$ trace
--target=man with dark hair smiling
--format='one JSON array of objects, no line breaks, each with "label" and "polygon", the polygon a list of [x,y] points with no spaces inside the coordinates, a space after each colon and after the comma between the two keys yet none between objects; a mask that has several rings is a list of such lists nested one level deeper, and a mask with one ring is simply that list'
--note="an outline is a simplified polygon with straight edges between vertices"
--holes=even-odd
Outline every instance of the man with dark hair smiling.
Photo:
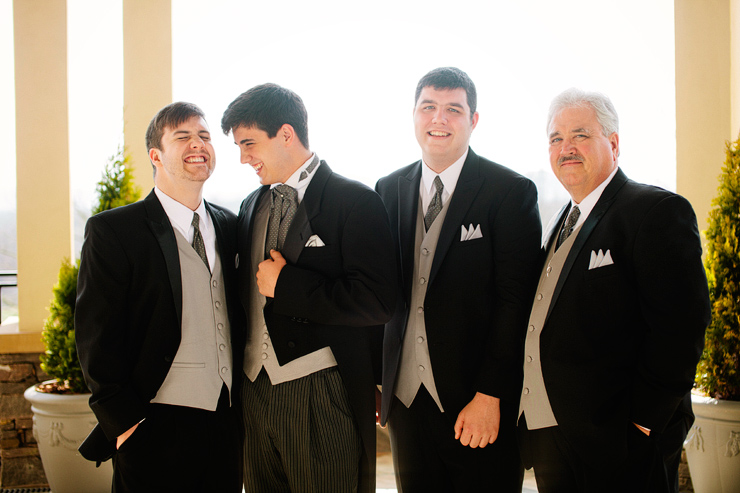
[{"label": "man with dark hair smiling", "polygon": [[88,220],[82,249],[75,317],[76,341],[83,373],[92,393],[90,404],[99,422],[80,448],[82,456],[100,462],[113,456],[113,492],[206,491],[241,492],[241,473],[238,419],[231,407],[240,373],[231,371],[241,360],[240,344],[232,345],[244,328],[236,299],[236,217],[232,212],[202,200],[202,187],[215,168],[215,154],[203,112],[193,104],[178,102],[161,109],[153,118],[146,133],[146,144],[154,171],[155,188],[143,201],[97,214]]},{"label": "man with dark hair smiling", "polygon": [[466,73],[454,67],[433,69],[418,82],[413,113],[416,137],[422,152],[422,159],[378,181],[376,188],[387,207],[402,274],[402,287],[394,316],[385,329],[381,422],[389,422],[397,485],[405,492],[454,491],[461,492],[484,491],[520,493],[523,475],[514,432],[521,378],[521,355],[527,316],[534,287],[541,230],[535,184],[511,170],[475,154],[468,144],[478,121],[476,87]]},{"label": "man with dark hair smiling", "polygon": [[253,167],[263,185],[244,200],[239,211],[238,240],[242,263],[239,272],[241,302],[248,319],[248,340],[245,350],[243,397],[245,432],[245,486],[247,491],[336,492],[375,492],[375,385],[379,378],[379,345],[383,324],[390,319],[396,294],[396,264],[387,217],[379,196],[368,187],[337,175],[309,149],[306,110],[298,94],[274,84],[264,84],[248,90],[231,103],[221,119],[224,133],[231,133],[245,163]]}]

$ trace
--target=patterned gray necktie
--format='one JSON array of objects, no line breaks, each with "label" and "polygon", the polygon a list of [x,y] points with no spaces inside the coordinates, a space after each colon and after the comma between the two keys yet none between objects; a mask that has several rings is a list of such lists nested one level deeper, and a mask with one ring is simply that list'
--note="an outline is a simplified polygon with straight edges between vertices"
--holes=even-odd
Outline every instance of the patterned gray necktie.
[{"label": "patterned gray necktie", "polygon": [[565,240],[570,236],[573,231],[576,224],[580,216],[580,211],[578,206],[574,206],[569,215],[566,222],[563,227],[558,238],[556,246],[556,250],[560,247]]},{"label": "patterned gray necktie", "polygon": [[299,182],[302,181],[307,178],[309,174],[313,172],[313,171],[316,167],[318,165],[319,161],[317,157],[314,157],[313,161],[312,161],[306,169],[300,173],[299,178]]},{"label": "patterned gray necktie", "polygon": [[429,204],[424,220],[425,224],[425,229],[427,232],[442,209],[442,194],[444,186],[439,176],[436,176],[433,183],[436,189],[435,193]]},{"label": "patterned gray necktie", "polygon": [[194,227],[194,233],[192,243],[193,248],[203,261],[210,273],[210,268],[206,252],[203,238],[201,232],[199,228],[199,221],[200,219],[198,214],[194,213],[191,225]]},{"label": "patterned gray necktie", "polygon": [[272,200],[271,211],[268,226],[267,240],[265,246],[265,258],[271,258],[269,253],[271,249],[279,250],[283,247],[288,230],[293,219],[298,206],[297,195],[297,191],[293,188],[285,184],[276,186],[272,190]]}]

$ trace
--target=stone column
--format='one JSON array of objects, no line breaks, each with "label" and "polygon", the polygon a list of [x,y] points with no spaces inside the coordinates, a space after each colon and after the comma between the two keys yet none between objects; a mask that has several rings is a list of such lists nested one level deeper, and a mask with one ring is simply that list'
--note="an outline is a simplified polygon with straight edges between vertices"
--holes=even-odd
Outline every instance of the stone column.
[{"label": "stone column", "polygon": [[68,135],[67,84],[67,17],[66,0],[13,0],[15,63],[17,178],[17,240],[19,331],[37,341],[45,318],[49,315],[47,310],[63,257],[73,258],[73,238]]},{"label": "stone column", "polygon": [[131,157],[135,181],[142,189],[142,198],[146,196],[153,185],[152,168],[145,146],[145,131],[151,119],[160,108],[172,102],[172,55],[171,0],[123,0],[124,72],[124,140],[127,151]]},{"label": "stone column", "polygon": [[740,82],[738,78],[740,51],[740,33],[738,29],[740,10],[740,0],[676,0],[674,6],[675,14],[676,126],[677,154],[677,191],[690,200],[696,212],[700,230],[706,229],[708,212],[711,206],[711,201],[717,192],[718,180],[725,154],[725,141],[737,139],[740,122]]}]

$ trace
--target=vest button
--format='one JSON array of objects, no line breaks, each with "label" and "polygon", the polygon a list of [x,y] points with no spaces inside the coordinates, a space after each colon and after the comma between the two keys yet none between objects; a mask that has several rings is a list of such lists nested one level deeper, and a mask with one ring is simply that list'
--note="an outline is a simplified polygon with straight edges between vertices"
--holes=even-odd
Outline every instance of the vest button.
[{"label": "vest button", "polygon": [[541,300],[543,299],[543,295],[540,293],[538,293],[537,296],[537,300]]},{"label": "vest button", "polygon": [[420,278],[419,282],[422,286],[423,285],[426,283],[426,279],[422,277],[423,278]]},{"label": "vest button", "polygon": [[528,388],[524,388],[523,391],[524,394],[527,395],[531,392],[530,391]]},{"label": "vest button", "polygon": [[265,353],[263,353],[261,357],[262,357],[263,360],[266,360],[268,357],[269,356]]},{"label": "vest button", "polygon": [[422,314],[424,310],[423,307],[418,307],[417,309],[417,313],[421,314],[421,312]]},{"label": "vest button", "polygon": [[527,356],[526,360],[528,361],[526,362],[532,362],[533,360],[534,359],[530,356]]},{"label": "vest button", "polygon": [[214,280],[212,281],[212,285],[215,289],[216,288],[218,284],[216,280]]},{"label": "vest button", "polygon": [[222,374],[226,374],[228,372],[228,368],[224,367],[223,368],[222,366],[221,371]]},{"label": "vest button", "polygon": [[265,350],[268,348],[268,344],[267,343],[263,343],[262,345],[262,349],[266,349]]},{"label": "vest button", "polygon": [[420,372],[423,372],[425,369],[425,367],[421,365],[420,364],[418,368]]},{"label": "vest button", "polygon": [[224,326],[222,323],[219,323],[218,322],[217,327],[219,330],[223,330]]},{"label": "vest button", "polygon": [[417,341],[419,344],[423,343],[424,339],[423,337],[419,336],[417,339]]},{"label": "vest button", "polygon": [[218,308],[220,308],[221,304],[220,301],[216,301],[215,303],[215,307]]},{"label": "vest button", "polygon": [[421,252],[422,254],[422,255],[426,256],[429,255],[429,250],[427,248],[423,248]]},{"label": "vest button", "polygon": [[264,333],[263,334],[263,339],[265,339],[265,340],[269,338],[269,334],[266,332]]},{"label": "vest button", "polygon": [[529,328],[529,332],[534,332],[535,328],[535,326],[534,325],[530,325]]},{"label": "vest button", "polygon": [[220,344],[219,347],[219,348],[221,351],[225,350],[226,346],[224,344]]}]

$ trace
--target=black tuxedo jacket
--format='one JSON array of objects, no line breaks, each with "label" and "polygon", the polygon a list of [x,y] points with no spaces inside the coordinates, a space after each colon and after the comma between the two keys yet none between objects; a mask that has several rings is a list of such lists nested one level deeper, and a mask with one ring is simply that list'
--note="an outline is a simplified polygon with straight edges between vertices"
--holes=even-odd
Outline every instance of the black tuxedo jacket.
[{"label": "black tuxedo jacket", "polygon": [[[704,331],[709,322],[710,314],[707,284],[701,260],[701,245],[694,212],[685,198],[656,187],[634,183],[619,169],[581,228],[569,253],[555,290],[540,340],[542,370],[548,396],[558,424],[574,448],[587,463],[624,458],[627,452],[627,432],[633,421],[652,430],[651,437],[657,437],[678,420],[693,420],[688,394],[693,385],[696,364],[702,351]],[[546,236],[542,256],[554,240],[568,211],[566,206]],[[598,255],[599,250],[610,253],[613,264],[588,270],[592,253]]]},{"label": "black tuxedo jacket", "polygon": [[[180,344],[182,311],[182,282],[178,250],[174,230],[153,190],[143,201],[103,212],[92,217],[87,222],[81,256],[75,316],[76,343],[84,376],[92,393],[90,404],[99,422],[80,448],[82,455],[91,460],[106,461],[115,451],[116,438],[146,417],[151,399],[155,397],[169,370]],[[223,273],[231,326],[234,369],[242,368],[244,323],[236,297],[236,216],[228,210],[206,202],[205,206],[213,221]],[[240,371],[234,371],[233,385],[238,389]]]},{"label": "black tuxedo jacket", "polygon": [[[521,389],[523,344],[527,319],[536,282],[541,231],[536,188],[532,182],[509,169],[478,156],[470,149],[449,204],[433,261],[423,308],[430,356],[437,390],[451,429],[460,411],[479,392],[517,403]],[[414,260],[414,251],[422,162],[418,161],[379,180],[376,187],[387,208],[400,264],[402,291],[392,320],[386,325],[383,355],[383,391],[381,421],[385,423],[390,410],[409,310],[418,308],[410,305]],[[468,228],[479,226],[483,237],[461,242],[462,227]]]},{"label": "black tuxedo jacket", "polygon": [[[375,372],[379,373],[380,361],[379,347],[383,324],[390,319],[396,296],[396,268],[394,251],[386,213],[379,196],[366,186],[333,173],[326,162],[322,161],[307,189],[291,225],[281,252],[288,262],[278,277],[274,298],[268,300],[263,312],[278,360],[281,365],[326,346],[330,347],[337,362],[360,432],[364,446],[360,491],[372,493],[375,489]],[[238,224],[239,251],[242,262],[249,262],[253,227],[257,206],[262,196],[271,189],[263,185],[244,200],[240,209]],[[250,307],[249,286],[251,274],[248,264],[239,269],[240,298],[248,319]],[[316,235],[325,243],[324,247],[304,247],[312,235]]]}]

